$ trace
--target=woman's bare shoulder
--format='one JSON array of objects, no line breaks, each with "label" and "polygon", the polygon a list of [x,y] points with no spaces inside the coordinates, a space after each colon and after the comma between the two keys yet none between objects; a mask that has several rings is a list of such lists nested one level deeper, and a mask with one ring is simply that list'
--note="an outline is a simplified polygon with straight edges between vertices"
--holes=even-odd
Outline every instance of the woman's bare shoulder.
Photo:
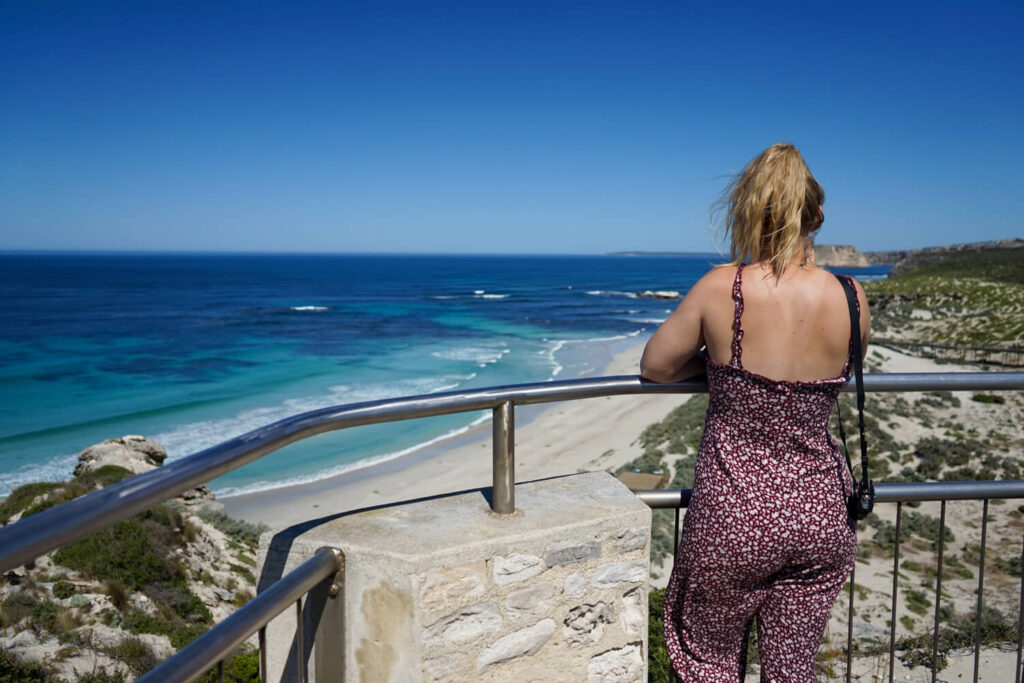
[{"label": "woman's bare shoulder", "polygon": [[737,270],[737,266],[731,265],[723,265],[712,268],[695,283],[691,291],[696,291],[702,293],[710,293],[718,291],[724,288],[731,292],[732,285],[735,279]]}]

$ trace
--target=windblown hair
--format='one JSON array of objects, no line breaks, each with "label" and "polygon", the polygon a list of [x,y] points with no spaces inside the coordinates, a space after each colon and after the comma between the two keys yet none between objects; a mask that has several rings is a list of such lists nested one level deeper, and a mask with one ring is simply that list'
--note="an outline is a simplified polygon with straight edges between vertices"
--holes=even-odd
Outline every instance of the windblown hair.
[{"label": "windblown hair", "polygon": [[824,191],[812,175],[797,148],[789,144],[775,144],[753,159],[725,190],[716,207],[726,210],[725,231],[730,240],[731,266],[750,261],[767,261],[777,279],[796,256],[810,244],[809,237],[823,223],[823,215],[819,210],[825,199]]}]

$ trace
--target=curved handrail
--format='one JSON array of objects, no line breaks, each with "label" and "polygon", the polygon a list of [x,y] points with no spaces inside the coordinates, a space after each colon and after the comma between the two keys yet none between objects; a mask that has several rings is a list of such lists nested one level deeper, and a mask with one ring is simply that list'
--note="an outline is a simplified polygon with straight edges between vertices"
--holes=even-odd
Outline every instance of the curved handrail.
[{"label": "curved handrail", "polygon": [[[1024,498],[1024,480],[982,480],[978,481],[910,482],[875,483],[875,502],[923,502],[961,500],[1017,499]],[[692,489],[642,489],[634,490],[634,494],[643,502],[653,509],[671,509],[688,507],[692,494]]]},{"label": "curved handrail", "polygon": [[[691,380],[673,384],[658,384],[633,376],[616,376],[513,385],[372,401],[330,407],[299,414],[256,429],[189,456],[0,528],[0,572],[33,560],[44,553],[98,531],[292,443],[318,434],[356,426],[496,408],[504,404],[525,405],[617,395],[698,393],[708,390],[704,381]],[[1011,390],[1024,388],[1024,372],[976,372],[972,373],[910,373],[865,375],[865,389],[874,392],[947,390]]]}]

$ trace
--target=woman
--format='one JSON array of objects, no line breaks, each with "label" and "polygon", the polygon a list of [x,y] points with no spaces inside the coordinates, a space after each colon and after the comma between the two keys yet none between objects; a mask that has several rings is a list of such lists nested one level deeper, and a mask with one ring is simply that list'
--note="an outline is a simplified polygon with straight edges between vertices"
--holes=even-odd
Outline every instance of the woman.
[{"label": "woman", "polygon": [[[814,663],[831,608],[855,560],[856,536],[845,505],[853,483],[835,441],[827,432],[827,418],[852,369],[849,307],[837,277],[814,265],[811,236],[822,225],[824,193],[793,145],[776,144],[763,152],[734,180],[724,200],[732,261],[705,274],[647,343],[641,363],[641,375],[656,382],[675,382],[706,371],[710,400],[695,470],[695,484],[665,601],[665,631],[671,662],[682,681],[738,681],[743,677],[747,631],[756,616],[762,681],[815,681]],[[870,320],[863,289],[856,284],[864,349],[867,345]]]}]

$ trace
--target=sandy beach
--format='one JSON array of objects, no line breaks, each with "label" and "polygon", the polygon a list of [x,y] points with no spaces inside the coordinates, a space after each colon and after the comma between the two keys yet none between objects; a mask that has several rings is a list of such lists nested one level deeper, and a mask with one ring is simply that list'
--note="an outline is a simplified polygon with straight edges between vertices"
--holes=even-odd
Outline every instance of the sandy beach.
[{"label": "sandy beach", "polygon": [[[279,529],[312,518],[356,509],[491,485],[491,429],[489,421],[470,433],[416,454],[379,466],[304,485],[222,499],[229,514]],[[646,426],[663,418],[673,408],[688,399],[688,395],[607,397],[552,404],[523,425],[517,426],[515,450],[516,482],[585,471],[614,469],[642,454],[636,440]],[[643,347],[643,342],[618,353],[601,375],[637,374]]]}]

